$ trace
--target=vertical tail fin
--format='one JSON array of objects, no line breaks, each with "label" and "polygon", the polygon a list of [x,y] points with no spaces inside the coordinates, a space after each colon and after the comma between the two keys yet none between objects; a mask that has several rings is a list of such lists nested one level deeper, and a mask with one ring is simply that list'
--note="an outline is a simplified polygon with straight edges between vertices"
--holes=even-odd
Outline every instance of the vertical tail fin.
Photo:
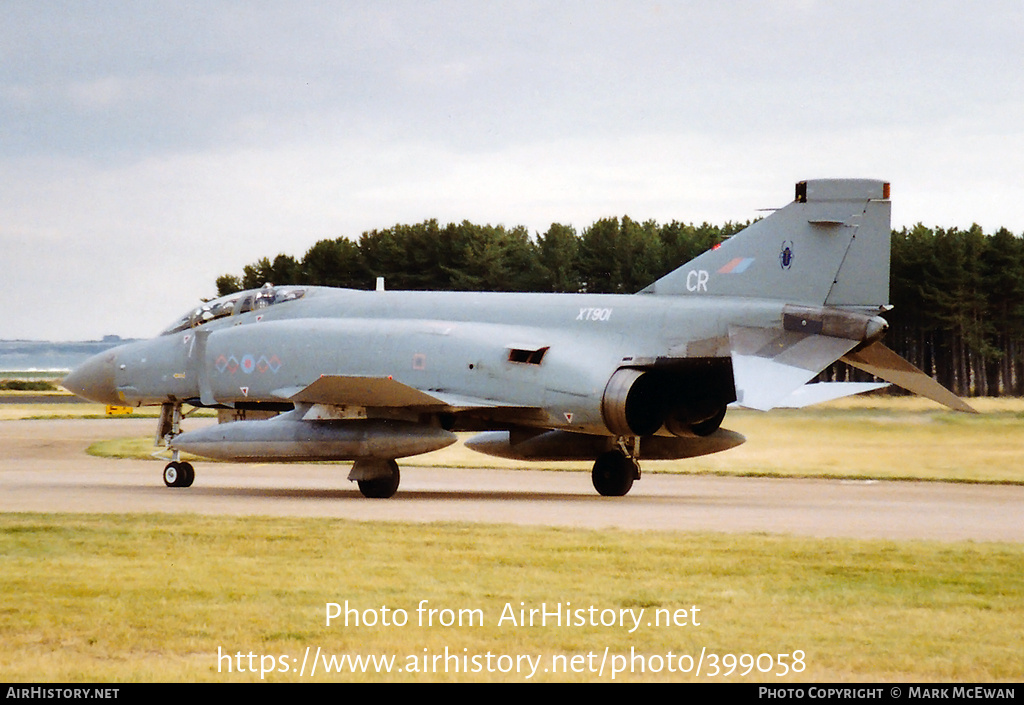
[{"label": "vertical tail fin", "polygon": [[658,280],[640,292],[649,294],[727,296],[776,299],[796,303],[878,310],[888,304],[891,229],[890,220],[889,183],[877,180],[831,179],[798,182],[794,201]]}]

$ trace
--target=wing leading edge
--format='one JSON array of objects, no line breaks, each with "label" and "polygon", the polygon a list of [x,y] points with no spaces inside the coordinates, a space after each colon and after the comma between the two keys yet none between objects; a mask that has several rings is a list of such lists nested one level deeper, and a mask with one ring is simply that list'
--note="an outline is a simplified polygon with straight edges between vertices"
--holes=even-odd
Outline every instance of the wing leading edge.
[{"label": "wing leading edge", "polygon": [[341,407],[384,408],[401,408],[456,412],[460,411],[508,409],[533,410],[538,407],[514,404],[433,390],[426,392],[389,377],[324,375],[305,387],[276,390],[276,395],[298,404],[322,405]]}]

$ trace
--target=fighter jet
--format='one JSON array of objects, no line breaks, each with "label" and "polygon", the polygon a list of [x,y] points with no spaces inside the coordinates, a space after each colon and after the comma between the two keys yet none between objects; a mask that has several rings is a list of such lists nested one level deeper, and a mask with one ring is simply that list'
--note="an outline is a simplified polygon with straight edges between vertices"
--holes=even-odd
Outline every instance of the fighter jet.
[{"label": "fighter jet", "polygon": [[[636,293],[629,295],[377,291],[271,285],[218,298],[192,310],[152,340],[125,344],[89,359],[66,378],[63,386],[83,398],[109,404],[162,407],[157,437],[172,453],[162,478],[169,487],[190,487],[196,471],[179,453],[239,461],[354,460],[348,476],[366,497],[387,498],[397,491],[401,477],[396,459],[440,449],[457,441],[456,432],[478,431],[465,445],[481,453],[526,460],[593,460],[592,483],[601,496],[623,496],[641,476],[639,459],[680,459],[728,450],[746,439],[720,426],[730,405],[765,410],[840,397],[878,385],[807,384],[836,359],[960,411],[973,409],[882,344],[889,291],[890,185],[878,180],[830,179],[799,182],[793,201]],[[183,407],[221,409],[223,417],[259,416],[182,432]]]}]

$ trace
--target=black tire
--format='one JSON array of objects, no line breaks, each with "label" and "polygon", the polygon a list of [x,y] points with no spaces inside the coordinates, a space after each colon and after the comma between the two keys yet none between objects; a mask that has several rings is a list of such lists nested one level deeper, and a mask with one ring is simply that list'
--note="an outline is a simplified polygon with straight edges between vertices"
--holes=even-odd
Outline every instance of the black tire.
[{"label": "black tire", "polygon": [[601,454],[595,461],[592,472],[592,479],[595,489],[603,496],[625,496],[631,488],[637,473],[637,464],[633,459],[626,457],[621,451],[615,450]]},{"label": "black tire", "polygon": [[184,462],[176,462],[172,461],[165,466],[163,473],[163,479],[167,487],[190,487],[194,481],[195,475],[194,468],[190,463]]},{"label": "black tire", "polygon": [[358,480],[357,483],[361,493],[368,498],[390,498],[396,493],[400,483],[400,473],[397,461],[393,460],[386,461],[391,471],[390,477],[378,478],[370,480]]},{"label": "black tire", "polygon": [[181,464],[177,462],[170,462],[165,467],[163,471],[163,481],[167,487],[179,487],[182,477]]},{"label": "black tire", "polygon": [[181,462],[179,464],[182,477],[180,482],[179,487],[189,487],[193,484],[195,477],[195,472],[193,466],[187,462]]}]

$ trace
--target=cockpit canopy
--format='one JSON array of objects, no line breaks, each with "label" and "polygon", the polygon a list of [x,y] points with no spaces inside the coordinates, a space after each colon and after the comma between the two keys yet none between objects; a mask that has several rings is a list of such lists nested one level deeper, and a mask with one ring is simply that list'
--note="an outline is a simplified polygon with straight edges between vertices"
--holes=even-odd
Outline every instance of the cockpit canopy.
[{"label": "cockpit canopy", "polygon": [[261,288],[232,293],[204,303],[187,314],[163,331],[160,335],[167,335],[197,327],[218,319],[230,316],[243,314],[250,311],[263,309],[276,304],[301,298],[307,293],[303,287],[289,286],[275,287],[268,283]]}]

